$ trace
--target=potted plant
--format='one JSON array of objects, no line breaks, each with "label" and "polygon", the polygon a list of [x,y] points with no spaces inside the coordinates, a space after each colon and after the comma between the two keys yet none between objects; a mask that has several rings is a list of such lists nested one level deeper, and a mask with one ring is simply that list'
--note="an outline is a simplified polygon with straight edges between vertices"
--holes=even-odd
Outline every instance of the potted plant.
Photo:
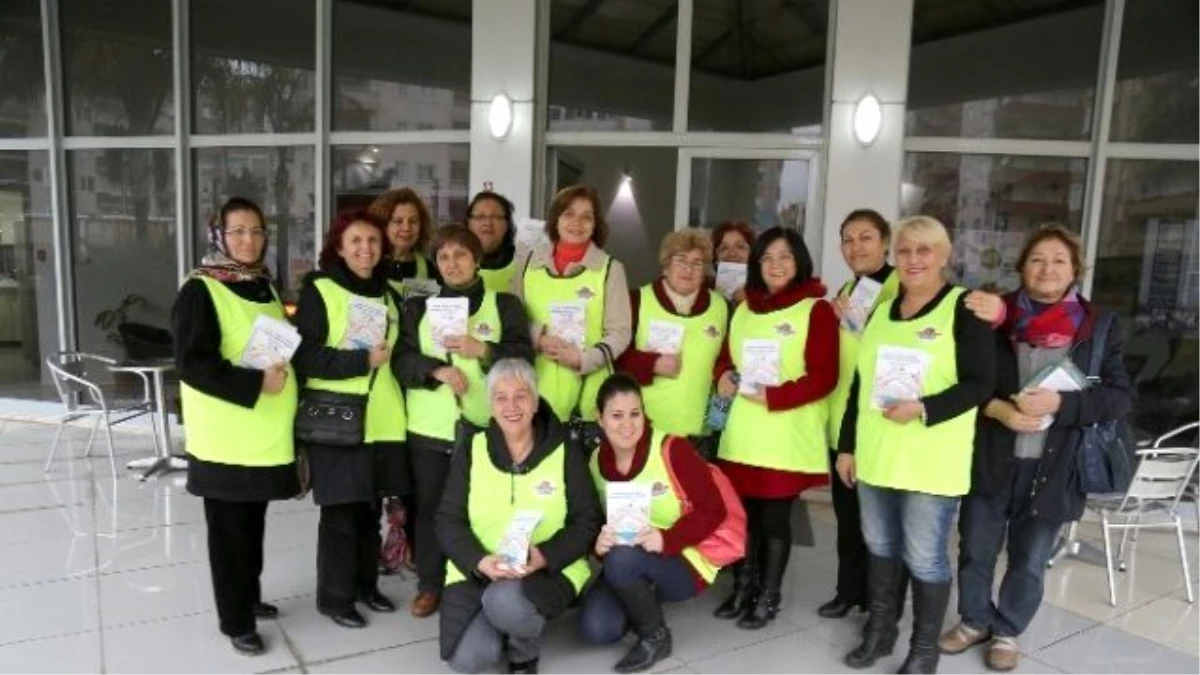
[{"label": "potted plant", "polygon": [[125,346],[119,327],[127,322],[129,312],[135,308],[148,306],[148,301],[142,296],[132,293],[125,296],[116,307],[101,311],[95,316],[93,324],[105,332],[108,341],[118,345]]}]

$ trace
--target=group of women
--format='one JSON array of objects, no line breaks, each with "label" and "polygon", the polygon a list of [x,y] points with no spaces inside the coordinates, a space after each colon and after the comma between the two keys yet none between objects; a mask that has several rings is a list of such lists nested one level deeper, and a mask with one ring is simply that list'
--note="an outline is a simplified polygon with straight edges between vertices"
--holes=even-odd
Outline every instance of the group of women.
[{"label": "group of women", "polygon": [[[1083,508],[1071,464],[1084,425],[1126,414],[1129,384],[1120,364],[1120,332],[1113,321],[1097,383],[1081,392],[1052,392],[1022,385],[1041,369],[1069,357],[1086,370],[1098,310],[1079,297],[1080,253],[1076,235],[1058,226],[1036,231],[1020,257],[1022,289],[1004,297],[965,290],[945,281],[951,243],[942,224],[922,216],[890,224],[873,210],[854,211],[841,226],[842,252],[856,278],[829,300],[801,236],[781,227],[757,234],[743,222],[673,232],[661,242],[659,278],[640,288],[628,290],[624,268],[603,249],[608,232],[597,192],[577,185],[558,192],[547,210],[547,246],[526,252],[515,246],[512,203],[488,191],[469,202],[467,224],[433,228],[421,199],[407,188],[385,193],[367,210],[343,213],[331,225],[315,271],[304,280],[294,319],[301,341],[293,357],[260,369],[242,365],[243,351],[259,317],[284,318],[265,264],[267,229],[262,212],[248,200],[232,198],[213,219],[209,253],[182,286],[172,317],[188,422],[189,490],[205,499],[211,571],[221,630],[243,654],[265,651],[254,620],[278,615],[261,596],[263,530],[267,502],[296,496],[307,476],[319,511],[316,609],[346,628],[366,626],[358,604],[380,613],[397,609],[377,588],[381,498],[404,498],[410,512],[419,588],[410,610],[419,618],[440,612],[440,656],[460,672],[479,672],[506,659],[510,672],[536,672],[545,623],[576,606],[579,635],[595,644],[636,636],[616,672],[646,671],[673,651],[661,604],[689,600],[715,582],[721,567],[706,546],[731,517],[745,513],[744,557],[733,565],[732,589],[714,613],[748,631],[763,628],[780,612],[791,545],[790,512],[802,491],[834,481],[839,563],[836,596],[818,612],[838,618],[861,606],[870,611],[861,642],[844,660],[864,668],[894,650],[906,579],[912,577],[914,629],[902,672],[935,672],[939,652],[957,653],[988,639],[987,663],[998,670],[1016,666],[1018,637],[1040,605],[1042,574],[1055,531]],[[292,423],[303,400],[331,394],[362,402],[360,444],[296,443]],[[642,488],[650,499],[637,532],[618,531],[605,515],[611,486]],[[938,638],[950,592],[949,535],[961,501],[959,625]],[[745,287],[726,298],[712,287],[714,263],[746,264]],[[994,603],[991,579],[1004,536],[1009,540],[1008,572]],[[466,325],[447,332],[444,307],[466,305]],[[385,318],[368,344],[359,339],[364,313]],[[730,484],[738,499],[726,502],[719,481]]]}]

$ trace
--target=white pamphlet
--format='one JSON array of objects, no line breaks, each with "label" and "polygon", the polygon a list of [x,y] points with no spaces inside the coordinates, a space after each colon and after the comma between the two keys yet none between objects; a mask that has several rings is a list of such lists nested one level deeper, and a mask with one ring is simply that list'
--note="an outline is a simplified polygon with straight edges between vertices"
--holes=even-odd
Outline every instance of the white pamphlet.
[{"label": "white pamphlet", "polygon": [[430,297],[425,300],[426,306],[426,317],[429,322],[430,330],[434,342],[437,348],[444,351],[444,339],[447,337],[467,335],[469,311],[468,301],[466,297],[445,298],[441,297]]},{"label": "white pamphlet", "polygon": [[297,329],[285,321],[259,314],[256,318],[240,360],[241,366],[260,370],[264,370],[278,363],[290,361],[301,342],[301,338]]},{"label": "white pamphlet", "polygon": [[926,352],[912,348],[882,345],[877,353],[871,399],[873,406],[880,410],[903,401],[914,401],[920,398],[924,381],[932,361],[931,355]]},{"label": "white pamphlet", "polygon": [[369,349],[383,342],[386,332],[388,320],[388,312],[385,304],[355,295],[351,295],[347,315],[347,328],[341,344],[341,348],[354,349]]},{"label": "white pamphlet", "polygon": [[523,568],[528,562],[529,550],[533,533],[543,516],[542,511],[530,510],[518,510],[513,516],[496,552],[510,568]]},{"label": "white pamphlet", "polygon": [[436,295],[441,289],[440,285],[432,279],[426,278],[407,278],[402,280],[402,284],[405,298],[414,297],[426,297]]},{"label": "white pamphlet", "polygon": [[732,298],[735,292],[745,286],[747,271],[747,265],[743,263],[720,262],[717,267],[715,283],[715,287],[727,300]]},{"label": "white pamphlet", "polygon": [[549,306],[549,318],[548,329],[550,334],[571,344],[581,349],[585,346],[586,322],[586,305],[580,301],[569,301],[567,302],[552,302]]},{"label": "white pamphlet", "polygon": [[646,351],[662,354],[677,355],[681,352],[685,329],[683,324],[675,322],[651,319],[648,324]]},{"label": "white pamphlet", "polygon": [[878,297],[882,290],[882,284],[868,277],[864,276],[857,281],[848,299],[848,306],[842,317],[844,327],[859,334],[863,329],[867,318]]},{"label": "white pamphlet", "polygon": [[738,370],[739,376],[739,391],[749,394],[755,393],[765,386],[775,386],[781,384],[781,351],[779,339],[745,339],[742,344],[742,362]]},{"label": "white pamphlet", "polygon": [[[1046,366],[1033,375],[1023,388],[1023,392],[1035,389],[1046,389],[1058,392],[1080,391],[1088,387],[1089,383],[1087,378],[1069,358]],[[1041,418],[1040,430],[1047,429],[1053,424],[1054,415],[1046,415]]]},{"label": "white pamphlet", "polygon": [[651,485],[646,483],[608,482],[606,486],[606,522],[614,532],[617,545],[632,545],[637,535],[649,525],[649,519],[651,499]]}]

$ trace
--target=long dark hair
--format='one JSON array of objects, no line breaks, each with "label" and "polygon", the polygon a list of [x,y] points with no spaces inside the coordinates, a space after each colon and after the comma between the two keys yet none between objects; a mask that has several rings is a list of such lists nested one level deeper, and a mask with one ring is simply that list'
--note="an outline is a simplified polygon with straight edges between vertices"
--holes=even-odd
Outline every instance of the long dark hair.
[{"label": "long dark hair", "polygon": [[777,226],[769,229],[758,236],[751,250],[747,273],[746,288],[766,293],[767,288],[762,272],[761,260],[769,246],[777,240],[784,239],[795,260],[797,271],[789,286],[795,286],[813,277],[814,268],[811,256],[800,234],[794,229]]},{"label": "long dark hair", "polygon": [[361,209],[359,210],[343,211],[336,216],[330,227],[318,259],[318,268],[323,271],[329,271],[335,268],[341,258],[338,252],[341,246],[342,238],[345,232],[351,225],[361,222],[371,225],[380,231],[382,248],[380,262],[376,265],[384,264],[391,256],[391,246],[386,233],[386,223],[382,223],[369,211]]}]

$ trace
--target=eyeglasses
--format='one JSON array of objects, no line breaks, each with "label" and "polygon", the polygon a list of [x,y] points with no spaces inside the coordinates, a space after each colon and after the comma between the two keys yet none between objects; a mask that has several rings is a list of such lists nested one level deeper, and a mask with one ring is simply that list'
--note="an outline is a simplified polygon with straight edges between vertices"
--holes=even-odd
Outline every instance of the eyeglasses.
[{"label": "eyeglasses", "polygon": [[670,259],[673,264],[685,269],[693,271],[701,271],[705,269],[706,265],[703,260],[688,259],[682,255],[676,255]]},{"label": "eyeglasses", "polygon": [[768,256],[764,255],[760,260],[761,266],[772,266],[790,264],[795,264],[795,256],[786,253],[778,256]]},{"label": "eyeglasses", "polygon": [[266,230],[259,228],[233,228],[224,230],[227,237],[252,238],[266,238]]},{"label": "eyeglasses", "polygon": [[476,214],[469,216],[470,220],[479,222],[490,221],[502,222],[506,220],[505,216],[502,214]]}]

